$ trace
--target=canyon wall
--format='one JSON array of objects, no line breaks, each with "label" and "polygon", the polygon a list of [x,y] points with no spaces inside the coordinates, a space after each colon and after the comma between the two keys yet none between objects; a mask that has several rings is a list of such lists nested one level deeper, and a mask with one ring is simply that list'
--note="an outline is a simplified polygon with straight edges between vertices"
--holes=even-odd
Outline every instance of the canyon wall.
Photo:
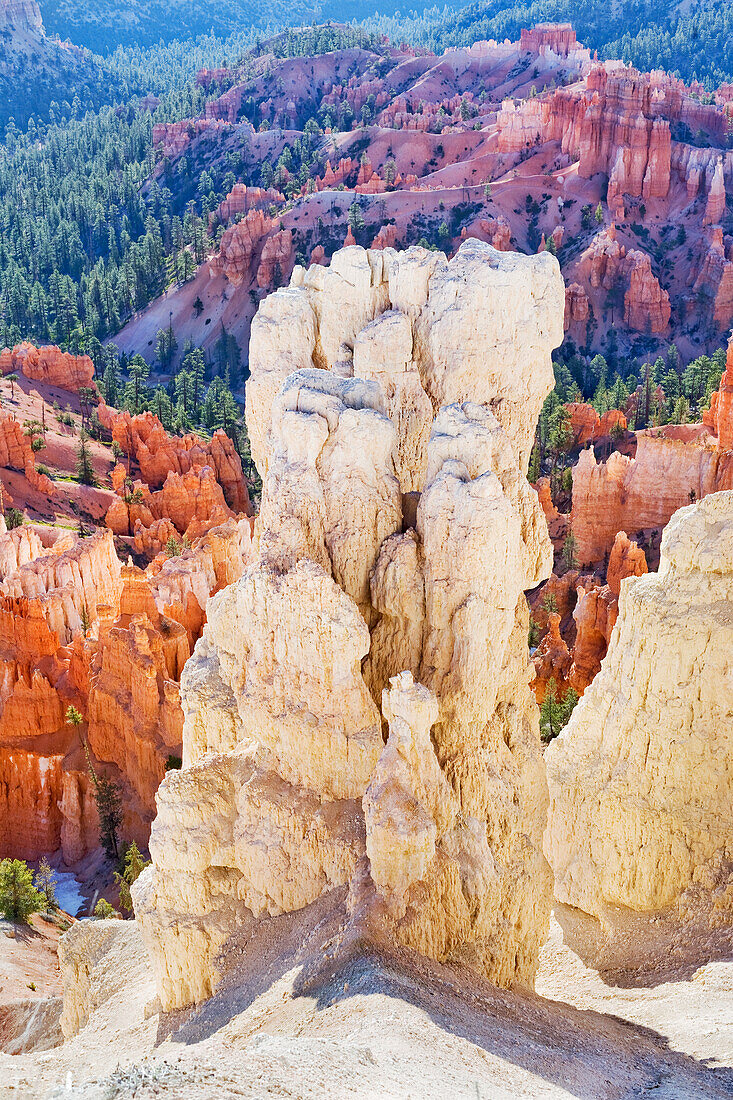
[{"label": "canyon wall", "polygon": [[676,512],[663,534],[659,572],[625,580],[620,587],[618,619],[604,664],[573,713],[567,726],[546,752],[551,804],[544,849],[555,873],[555,893],[560,900],[601,918],[611,905],[647,912],[662,910],[677,902],[685,891],[707,882],[713,920],[730,921],[733,909],[731,827],[730,810],[733,797],[733,676],[733,492],[719,492]]},{"label": "canyon wall", "polygon": [[247,422],[264,486],[257,526],[258,556],[239,580],[210,601],[205,631],[182,675],[184,766],[161,783],[150,843],[153,865],[134,886],[135,909],[154,962],[163,1009],[203,1000],[216,988],[218,951],[234,928],[307,905],[327,891],[348,885],[354,923],[438,959],[461,960],[500,984],[531,983],[549,915],[550,879],[540,848],[546,808],[546,788],[526,643],[528,612],[523,592],[550,574],[552,554],[541,505],[524,478],[536,420],[553,380],[549,351],[561,341],[564,289],[555,259],[502,253],[470,239],[452,260],[420,249],[338,252],[330,269],[296,270],[290,287],[264,301],[254,326]]}]

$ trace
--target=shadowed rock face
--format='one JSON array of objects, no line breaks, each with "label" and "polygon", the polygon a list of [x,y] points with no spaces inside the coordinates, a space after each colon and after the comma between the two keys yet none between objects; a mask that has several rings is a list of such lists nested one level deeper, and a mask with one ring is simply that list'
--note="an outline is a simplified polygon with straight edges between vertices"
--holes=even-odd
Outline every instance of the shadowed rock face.
[{"label": "shadowed rock face", "polygon": [[705,869],[715,865],[722,876],[716,896],[720,919],[733,908],[730,885],[725,889],[726,860],[731,860],[730,804],[733,787],[733,757],[730,738],[733,703],[730,661],[733,650],[733,492],[720,492],[676,512],[664,532],[659,573],[626,579],[620,586],[618,618],[606,659],[564,730],[546,752],[551,802],[545,849],[555,872],[557,898],[592,914],[603,915],[606,906],[620,905],[645,912],[668,908],[687,888],[716,878]]},{"label": "shadowed rock face", "polygon": [[262,509],[256,523],[258,557],[241,579],[210,602],[207,626],[183,674],[184,768],[162,782],[150,845],[154,866],[137,884],[135,905],[157,972],[161,1002],[167,1009],[209,997],[217,981],[216,954],[235,927],[304,907],[328,891],[348,886],[353,925],[367,935],[373,929],[438,960],[461,960],[500,984],[531,983],[549,917],[550,879],[540,848],[547,799],[536,708],[528,683],[526,590],[550,574],[552,554],[542,509],[524,474],[537,416],[552,382],[550,351],[561,340],[564,293],[556,261],[548,255],[526,258],[468,240],[453,260],[422,250],[369,252],[351,247],[336,255],[330,268],[296,269],[291,286],[265,300],[254,326],[247,422],[263,481]]}]

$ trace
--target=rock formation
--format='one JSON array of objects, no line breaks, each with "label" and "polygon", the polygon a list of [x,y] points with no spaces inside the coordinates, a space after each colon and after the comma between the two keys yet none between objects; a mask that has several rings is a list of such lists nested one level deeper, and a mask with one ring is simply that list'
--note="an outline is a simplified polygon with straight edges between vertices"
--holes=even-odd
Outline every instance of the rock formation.
[{"label": "rock formation", "polygon": [[86,765],[77,734],[64,721],[68,704],[81,705],[84,691],[73,671],[85,633],[97,633],[100,621],[119,600],[120,568],[109,531],[80,540],[63,536],[47,550],[31,529],[23,527],[0,535],[1,580],[0,587],[0,663],[3,684],[0,720],[0,854],[32,859],[60,848],[71,862],[97,843],[97,820]]},{"label": "rock formation", "polygon": [[733,795],[733,756],[730,737],[733,708],[730,660],[733,647],[733,492],[720,492],[676,512],[664,532],[659,573],[626,580],[621,586],[617,624],[605,662],[565,728],[545,753],[552,801],[544,849],[554,869],[556,897],[601,918],[611,905],[647,912],[665,910],[719,861],[731,860],[730,806]]},{"label": "rock formation", "polygon": [[22,470],[31,487],[48,496],[53,496],[55,492],[54,485],[48,476],[39,472],[36,467],[34,454],[29,437],[25,434],[22,424],[13,417],[0,412],[0,467]]},{"label": "rock formation", "polygon": [[221,240],[219,252],[209,264],[211,275],[224,274],[233,287],[239,287],[249,276],[254,257],[261,248],[263,240],[269,235],[273,227],[273,220],[258,207],[249,211],[243,219],[226,230]]},{"label": "rock formation", "polygon": [[28,342],[24,342],[11,349],[4,349],[0,354],[0,371],[4,374],[19,372],[29,379],[41,382],[74,392],[93,385],[94,367],[92,359],[86,355],[76,355],[63,351],[55,346],[36,347]]},{"label": "rock formation", "polygon": [[566,292],[564,322],[565,331],[580,345],[584,345],[587,340],[587,325],[591,314],[588,296],[584,288],[575,281],[566,287]]},{"label": "rock formation", "polygon": [[[211,529],[180,557],[153,562],[146,574],[133,567],[120,568],[110,530],[83,539],[66,531],[46,548],[32,527],[24,526],[0,534],[0,673],[3,685],[0,702],[0,854],[32,859],[60,849],[66,862],[71,864],[99,845],[97,814],[82,737],[90,751],[94,769],[110,776],[122,787],[124,815],[122,837],[146,846],[155,805],[154,797],[169,756],[180,757],[183,719],[177,686],[183,665],[202,630],[208,596],[239,577],[251,552],[251,521],[244,517]],[[67,706],[74,705],[85,720],[78,732],[65,721]]]},{"label": "rock formation", "polygon": [[548,916],[549,878],[539,848],[546,802],[536,707],[528,687],[527,608],[523,592],[549,574],[552,555],[542,511],[524,476],[539,408],[552,383],[549,351],[562,337],[563,290],[555,259],[504,254],[469,239],[453,260],[421,250],[337,253],[330,268],[296,269],[290,287],[264,300],[254,327],[247,423],[265,486],[257,530],[259,555],[239,580],[209,602],[207,627],[183,673],[184,767],[161,784],[150,846],[155,866],[135,884],[135,907],[154,962],[164,1009],[208,998],[217,981],[216,953],[235,927],[302,907],[333,888],[349,886],[352,918],[434,958],[462,960],[500,984],[531,983]]},{"label": "rock formation", "polygon": [[[161,488],[171,472],[179,475],[208,466],[213,470],[228,506],[236,513],[253,514],[239,456],[231,439],[220,429],[214,432],[210,441],[192,433],[182,436],[169,436],[157,416],[149,412],[133,415],[126,411],[120,412],[101,403],[98,408],[100,422],[122,449],[124,454],[139,465],[142,480],[151,488]],[[122,472],[117,479],[116,488],[121,488],[125,476]]]},{"label": "rock formation", "polygon": [[698,425],[668,426],[636,432],[637,448],[633,458],[614,451],[605,463],[597,464],[592,447],[582,452],[573,471],[573,496],[571,527],[577,542],[577,556],[583,565],[601,561],[610,551],[617,533],[623,530],[633,535],[648,528],[662,528],[678,508],[713,492],[733,488],[733,452],[720,450],[705,428]]},{"label": "rock formation", "polygon": [[717,438],[717,447],[723,451],[733,451],[733,337],[729,342],[726,360],[726,368],[721,379],[719,389],[712,396],[710,408],[703,418],[704,422],[712,431]]}]

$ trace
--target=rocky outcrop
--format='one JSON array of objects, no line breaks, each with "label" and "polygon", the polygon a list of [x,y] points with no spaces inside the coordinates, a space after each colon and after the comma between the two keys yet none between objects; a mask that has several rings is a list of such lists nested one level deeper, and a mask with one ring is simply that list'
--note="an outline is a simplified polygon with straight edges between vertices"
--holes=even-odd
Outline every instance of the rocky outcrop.
[{"label": "rocky outcrop", "polygon": [[590,304],[587,293],[581,285],[575,282],[566,287],[564,326],[566,332],[580,345],[584,345],[587,340],[587,327],[591,314]]},{"label": "rocky outcrop", "polygon": [[279,231],[267,238],[263,246],[256,276],[257,285],[261,288],[271,290],[286,283],[289,279],[294,265],[294,251],[292,231],[288,229]]},{"label": "rocky outcrop", "polygon": [[86,765],[77,734],[64,722],[67,705],[83,706],[83,678],[71,670],[78,658],[86,662],[84,636],[98,633],[99,626],[119,600],[120,570],[109,531],[83,539],[63,536],[47,550],[29,529],[21,528],[0,535],[2,574],[0,581],[0,670],[2,685],[0,708],[0,853],[33,860],[61,848],[65,858],[72,862],[98,843],[97,818]]},{"label": "rocky outcrop", "polygon": [[726,197],[724,171],[722,157],[717,160],[708,192],[703,220],[703,226],[717,224],[722,221],[726,206]]},{"label": "rocky outcrop", "polygon": [[651,260],[648,255],[638,250],[631,250],[626,257],[625,269],[628,277],[628,286],[624,298],[624,320],[627,326],[634,331],[652,334],[664,334],[667,330],[671,314],[671,306],[668,292],[662,288],[651,267]]},{"label": "rocky outcrop", "polygon": [[730,340],[726,360],[726,368],[721,379],[719,389],[712,396],[710,408],[703,418],[704,422],[712,431],[717,438],[718,449],[725,451],[733,451],[733,339]]},{"label": "rocky outcrop", "polygon": [[240,287],[250,276],[254,257],[261,250],[263,241],[270,233],[274,224],[271,218],[259,208],[249,210],[243,219],[226,230],[222,237],[218,254],[210,262],[209,266],[212,276],[223,274],[234,287]]},{"label": "rocky outcrop", "polygon": [[188,637],[183,626],[160,615],[146,576],[134,567],[123,569],[123,587],[120,603],[120,616],[111,624],[104,624],[91,664],[88,703],[88,744],[98,762],[114,764],[125,783],[125,838],[146,847],[155,808],[155,793],[164,775],[168,756],[181,756],[183,716],[180,704],[178,685],[184,664],[189,655]]},{"label": "rocky outcrop", "polygon": [[539,54],[546,48],[559,56],[566,56],[578,47],[576,35],[571,23],[540,23],[529,29],[521,29],[520,46],[521,50]]},{"label": "rocky outcrop", "polygon": [[[182,676],[184,767],[162,783],[149,847],[155,864],[135,885],[135,908],[156,968],[161,1003],[166,1009],[207,998],[217,982],[217,951],[235,927],[308,905],[330,889],[349,886],[351,919],[365,937],[372,928],[434,958],[462,960],[500,984],[531,982],[548,915],[549,879],[540,851],[545,799],[536,707],[528,686],[526,590],[550,572],[551,550],[541,509],[524,476],[538,410],[552,383],[548,351],[562,336],[562,286],[554,259],[501,254],[472,240],[451,260],[422,251],[338,254],[330,269],[314,268],[264,302],[254,327],[248,417],[264,483],[257,558],[238,581],[210,601],[207,626]],[[426,445],[400,395],[403,375],[415,373],[436,416]],[[401,491],[393,456],[402,461],[402,477],[421,488],[419,500]],[[390,400],[376,379],[357,375],[360,360],[395,388]],[[414,333],[407,371],[401,329]],[[385,365],[380,349],[397,349]]]},{"label": "rocky outcrop", "polygon": [[28,342],[24,342],[11,349],[4,349],[0,354],[0,369],[4,375],[13,372],[21,373],[27,378],[74,392],[93,386],[94,374],[93,360],[88,355],[76,355],[63,351],[55,346],[36,347]]},{"label": "rocky outcrop", "polygon": [[617,239],[616,229],[613,225],[596,235],[588,249],[581,256],[575,276],[582,272],[588,280],[590,287],[618,294],[623,290],[624,323],[633,330],[649,334],[660,334],[666,331],[671,315],[671,307],[668,292],[663,289],[652,271],[650,257],[636,248],[628,251]]},{"label": "rocky outcrop", "polygon": [[571,526],[577,542],[577,555],[582,564],[600,562],[610,551],[617,533],[623,530],[633,535],[648,528],[662,528],[678,508],[719,490],[733,488],[733,453],[720,450],[704,428],[694,425],[670,426],[636,432],[637,449],[634,459],[615,451],[605,463],[597,463],[592,448],[582,451],[573,472],[573,495]]},{"label": "rocky outcrop", "polygon": [[[239,456],[230,437],[221,428],[214,432],[210,440],[194,434],[179,436],[168,435],[157,416],[149,412],[133,415],[126,411],[120,412],[102,403],[98,408],[100,422],[127,455],[138,464],[142,480],[151,488],[160,488],[171,473],[180,475],[208,466],[213,470],[222,489],[227,505],[236,513],[253,514]],[[121,488],[123,482],[118,479],[117,489]]]},{"label": "rocky outcrop", "polygon": [[711,226],[706,237],[702,242],[697,261],[692,267],[688,280],[694,294],[696,303],[704,303],[705,311],[719,329],[726,331],[733,323],[733,246],[728,238],[724,238],[722,226]]},{"label": "rocky outcrop", "polygon": [[552,800],[544,848],[555,873],[555,895],[562,901],[602,918],[610,905],[651,913],[668,908],[717,861],[731,859],[730,805],[733,792],[733,761],[729,733],[733,716],[733,696],[729,673],[733,633],[733,492],[722,492],[677,511],[664,532],[659,573],[627,580],[621,586],[617,625],[602,669],[575,709],[567,727],[545,752]]},{"label": "rocky outcrop", "polygon": [[27,32],[34,34],[42,34],[43,28],[41,12],[36,0],[3,0],[0,10],[0,30],[4,31]]},{"label": "rocky outcrop", "polygon": [[117,534],[126,535],[133,534],[144,542],[143,531],[155,527],[157,538],[161,535],[160,523],[167,529],[172,525],[174,536],[187,536],[191,542],[210,527],[220,525],[233,515],[227,505],[223,490],[210,466],[194,467],[183,474],[169,472],[161,489],[153,492],[142,482],[123,482],[118,491],[118,499],[112,502],[105,518],[106,525]]},{"label": "rocky outcrop", "polygon": [[561,617],[559,613],[553,612],[548,615],[548,630],[533,655],[534,676],[531,686],[539,704],[544,700],[549,681],[553,679],[561,699],[570,685],[569,679],[572,657],[560,630]]},{"label": "rocky outcrop", "polygon": [[[407,318],[412,332],[412,353],[408,347],[409,336],[401,337],[388,365],[392,374],[416,372],[434,410],[445,404],[470,398],[484,403],[506,376],[505,358],[508,354],[518,373],[522,369],[518,357],[520,346],[541,347],[546,338],[537,321],[544,308],[555,310],[554,299],[545,307],[543,296],[554,294],[555,261],[548,255],[538,258],[537,274],[530,272],[522,258],[512,253],[500,253],[469,237],[450,263],[442,253],[430,254],[421,249],[366,251],[355,246],[336,252],[329,267],[295,268],[290,286],[265,299],[253,321],[250,348],[250,377],[247,383],[247,422],[253,457],[260,471],[268,470],[268,435],[274,396],[289,374],[301,368],[326,368],[347,376],[359,371],[356,339],[369,322],[393,310]],[[503,381],[497,416],[519,448],[520,467],[526,471],[531,446],[532,428],[539,412],[538,396],[548,384],[543,368],[527,382],[527,391],[520,396],[515,388]],[[488,293],[505,304],[496,329],[479,328],[480,306]],[[412,445],[408,441],[419,428],[421,411],[406,409],[399,423],[398,449]],[[472,286],[465,273],[476,268],[476,257],[487,260],[477,268],[481,280]],[[424,454],[413,464],[417,485],[421,482],[426,459]],[[392,324],[405,328],[399,319]],[[361,361],[370,364],[368,353]]]},{"label": "rocky outcrop", "polygon": [[29,437],[26,435],[20,422],[5,413],[0,413],[0,466],[23,471],[30,486],[34,489],[49,496],[53,496],[55,491],[53,483],[47,475],[39,473],[36,467],[34,453],[31,446]]}]

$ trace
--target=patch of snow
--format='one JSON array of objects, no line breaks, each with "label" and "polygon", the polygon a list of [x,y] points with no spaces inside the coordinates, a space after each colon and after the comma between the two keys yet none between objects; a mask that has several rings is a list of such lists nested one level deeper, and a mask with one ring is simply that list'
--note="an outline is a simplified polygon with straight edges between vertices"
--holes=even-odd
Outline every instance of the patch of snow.
[{"label": "patch of snow", "polygon": [[56,902],[61,909],[72,916],[77,916],[80,910],[85,906],[86,902],[81,891],[81,887],[74,873],[54,870],[53,874]]}]

